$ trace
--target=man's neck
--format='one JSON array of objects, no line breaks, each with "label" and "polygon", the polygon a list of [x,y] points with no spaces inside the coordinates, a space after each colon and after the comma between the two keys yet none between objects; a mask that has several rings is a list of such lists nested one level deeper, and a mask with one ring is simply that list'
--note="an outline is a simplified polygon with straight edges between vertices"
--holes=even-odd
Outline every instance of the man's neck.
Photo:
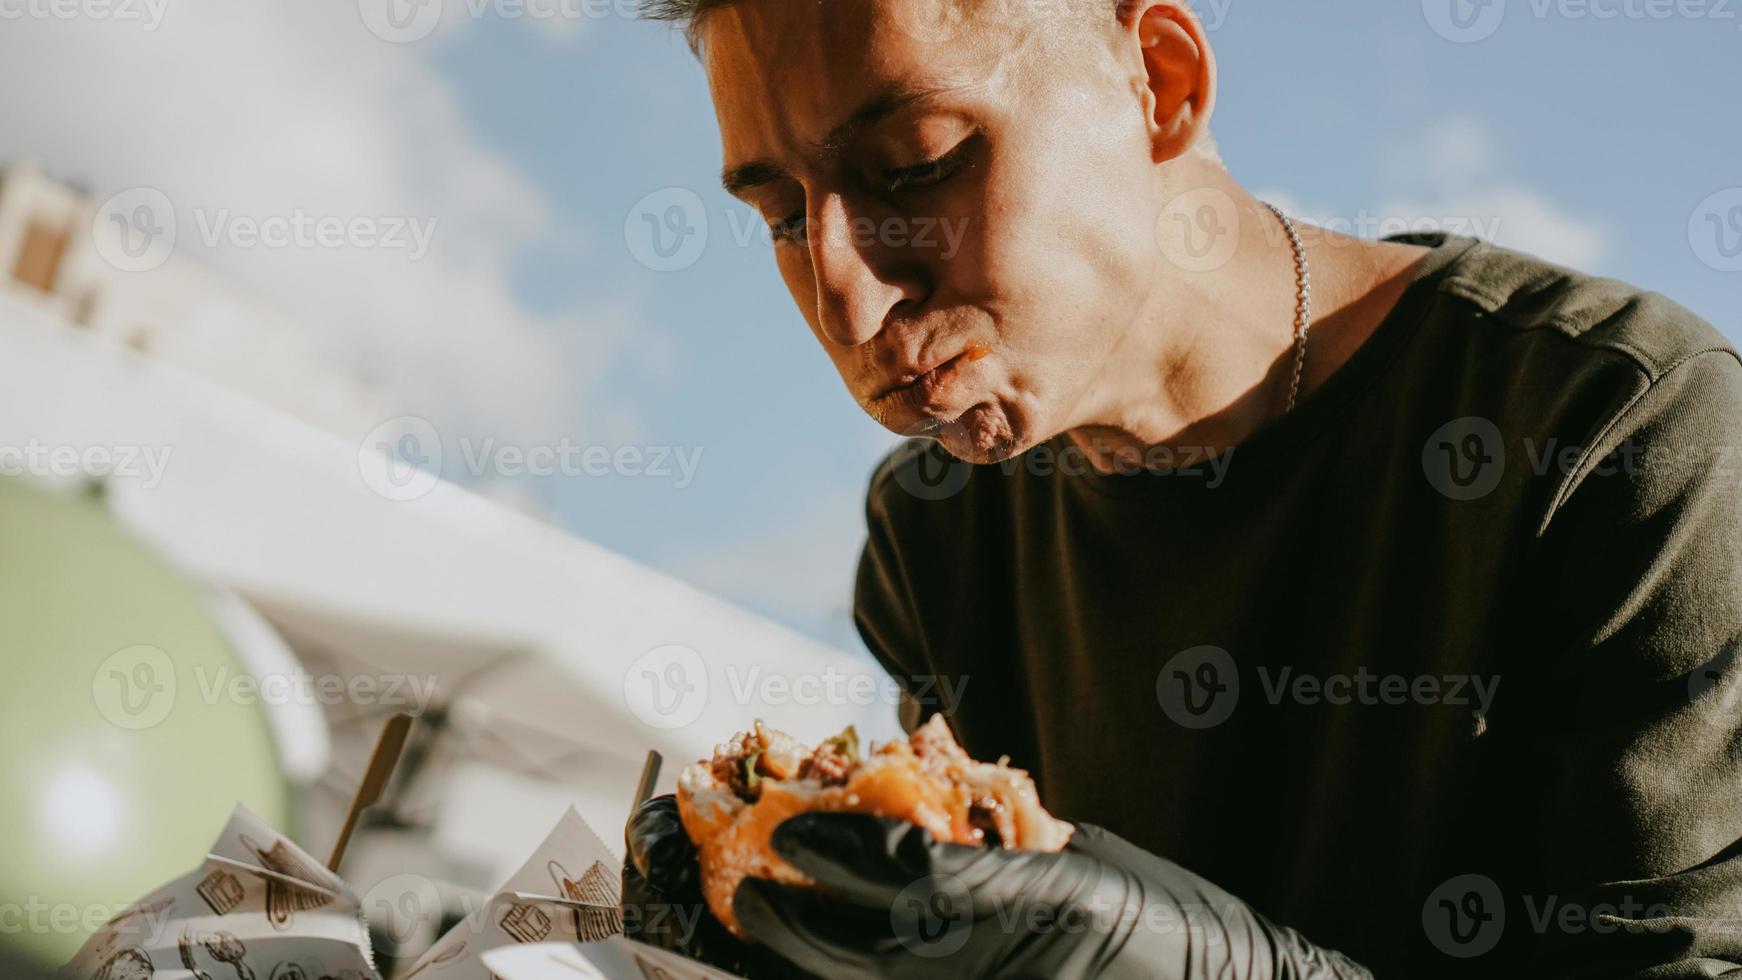
[{"label": "man's neck", "polygon": [[[1205,166],[1187,214],[1163,223],[1161,256],[1152,294],[1102,372],[1084,421],[1067,432],[1096,467],[1108,473],[1167,459],[1172,466],[1221,455],[1287,409],[1294,370],[1297,300],[1295,252],[1279,219],[1222,170]],[[1303,398],[1338,370],[1394,308],[1428,248],[1360,239],[1299,225],[1310,272],[1313,317],[1298,395]],[[1235,225],[1238,239],[1227,260],[1209,271],[1197,271],[1207,228],[1224,228]]]}]

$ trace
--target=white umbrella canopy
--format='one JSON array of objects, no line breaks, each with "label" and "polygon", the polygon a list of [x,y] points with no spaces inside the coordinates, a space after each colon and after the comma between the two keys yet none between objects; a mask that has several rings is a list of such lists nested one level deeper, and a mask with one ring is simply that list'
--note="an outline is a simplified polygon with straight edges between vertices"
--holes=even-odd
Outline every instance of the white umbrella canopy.
[{"label": "white umbrella canopy", "polygon": [[[399,624],[372,623],[251,595],[246,600],[286,640],[307,680],[298,688],[318,701],[331,743],[329,766],[304,793],[300,822],[304,839],[321,849],[336,836],[384,722],[402,710],[416,718],[398,765],[379,803],[364,812],[341,871],[361,896],[384,964],[408,963],[492,890],[544,836],[557,815],[572,804],[615,846],[640,762],[598,748],[597,726],[613,712],[553,662],[514,642],[421,633]],[[419,910],[415,917],[402,914],[409,901]]]},{"label": "white umbrella canopy", "polygon": [[[432,829],[447,794],[446,781],[461,764],[498,768],[590,796],[640,763],[637,759],[602,748],[599,727],[612,719],[613,709],[551,661],[510,640],[471,639],[418,633],[394,624],[364,623],[255,596],[249,600],[286,640],[309,675],[328,686],[329,693],[317,695],[332,734],[332,764],[318,781],[307,812],[311,833],[335,833],[382,724],[399,711],[411,712],[417,718],[395,776],[382,800],[367,816],[363,827]],[[624,808],[633,792],[633,782],[614,786]],[[615,809],[590,816],[595,821],[621,820]],[[510,811],[518,801],[502,800],[496,805]]]}]

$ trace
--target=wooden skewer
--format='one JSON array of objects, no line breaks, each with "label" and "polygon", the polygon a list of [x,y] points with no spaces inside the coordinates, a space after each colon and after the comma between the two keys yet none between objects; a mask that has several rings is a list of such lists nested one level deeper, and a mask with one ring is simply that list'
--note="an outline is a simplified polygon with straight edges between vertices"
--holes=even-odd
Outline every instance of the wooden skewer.
[{"label": "wooden skewer", "polygon": [[631,814],[652,796],[662,765],[662,756],[655,750],[649,750],[638,783],[634,800],[631,809]]},{"label": "wooden skewer", "polygon": [[412,714],[401,712],[386,722],[375,744],[368,767],[353,799],[327,862],[328,869],[337,872],[362,811],[378,801],[401,755],[413,718]]}]

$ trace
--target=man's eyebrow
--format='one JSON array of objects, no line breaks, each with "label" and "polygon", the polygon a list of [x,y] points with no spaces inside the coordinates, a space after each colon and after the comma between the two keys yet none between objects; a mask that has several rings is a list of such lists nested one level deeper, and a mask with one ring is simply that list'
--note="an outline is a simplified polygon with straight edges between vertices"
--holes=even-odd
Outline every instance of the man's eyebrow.
[{"label": "man's eyebrow", "polygon": [[[907,106],[939,95],[950,90],[948,86],[897,86],[886,90],[864,103],[843,122],[835,127],[821,140],[810,145],[812,152],[821,159],[828,159],[838,154],[865,130]],[[787,170],[773,161],[759,159],[724,168],[720,181],[726,192],[741,198],[746,190],[789,176]]]}]

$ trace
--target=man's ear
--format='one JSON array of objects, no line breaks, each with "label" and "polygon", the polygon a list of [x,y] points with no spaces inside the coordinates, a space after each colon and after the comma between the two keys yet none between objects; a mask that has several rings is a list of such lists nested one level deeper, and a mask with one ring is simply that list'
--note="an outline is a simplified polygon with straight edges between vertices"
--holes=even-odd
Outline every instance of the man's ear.
[{"label": "man's ear", "polygon": [[1187,4],[1178,0],[1122,0],[1117,7],[1122,32],[1139,46],[1145,77],[1145,102],[1155,162],[1173,160],[1186,152],[1209,128],[1215,102],[1217,77],[1214,55],[1200,20]]}]

